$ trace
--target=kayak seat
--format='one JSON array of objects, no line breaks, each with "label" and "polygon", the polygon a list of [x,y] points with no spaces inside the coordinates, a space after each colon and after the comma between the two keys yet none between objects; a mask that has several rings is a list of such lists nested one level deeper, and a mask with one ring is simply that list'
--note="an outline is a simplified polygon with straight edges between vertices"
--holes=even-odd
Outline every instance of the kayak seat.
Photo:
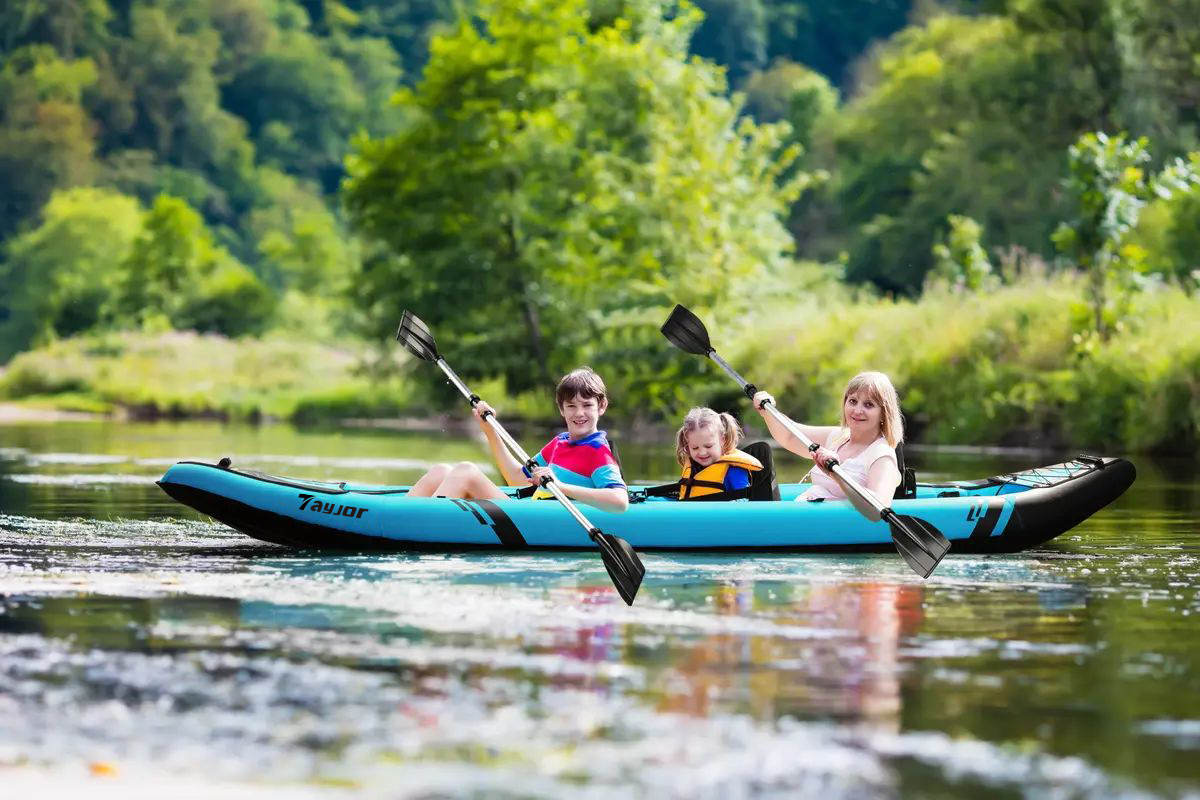
[{"label": "kayak seat", "polygon": [[741,448],[746,453],[754,457],[763,465],[763,469],[756,472],[751,473],[751,483],[749,497],[749,501],[780,501],[780,494],[774,468],[772,447],[769,442],[762,441],[751,443]]},{"label": "kayak seat", "polygon": [[915,471],[911,468],[906,467],[903,452],[903,443],[898,443],[896,446],[897,465],[899,469],[902,479],[894,494],[894,499],[914,499],[916,496],[916,480]]}]

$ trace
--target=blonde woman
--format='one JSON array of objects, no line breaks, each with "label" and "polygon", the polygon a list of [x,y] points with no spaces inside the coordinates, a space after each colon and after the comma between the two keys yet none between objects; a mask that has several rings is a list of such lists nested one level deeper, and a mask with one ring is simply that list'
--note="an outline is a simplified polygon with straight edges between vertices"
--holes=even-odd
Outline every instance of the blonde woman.
[{"label": "blonde woman", "polygon": [[903,441],[903,426],[897,393],[889,377],[882,372],[863,372],[850,379],[843,396],[841,426],[813,426],[796,423],[801,431],[820,448],[811,452],[774,417],[763,408],[763,401],[774,403],[774,397],[760,390],[753,398],[753,402],[776,441],[787,450],[814,460],[820,468],[811,472],[813,486],[796,499],[809,501],[842,500],[847,497],[832,476],[824,470],[827,460],[834,457],[849,476],[886,502],[892,498],[901,481],[895,447]]}]

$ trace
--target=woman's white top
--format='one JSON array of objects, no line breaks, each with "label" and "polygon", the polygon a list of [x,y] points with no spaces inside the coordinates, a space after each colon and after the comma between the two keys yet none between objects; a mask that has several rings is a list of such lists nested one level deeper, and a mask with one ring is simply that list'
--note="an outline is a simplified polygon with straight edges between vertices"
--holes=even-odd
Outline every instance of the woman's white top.
[{"label": "woman's white top", "polygon": [[[887,442],[885,438],[881,436],[861,451],[858,455],[844,459],[839,456],[839,463],[844,472],[862,486],[867,486],[869,473],[875,462],[882,458],[889,458],[899,469],[895,451]],[[808,501],[827,500],[841,500],[847,497],[832,475],[819,468],[814,468],[810,473],[813,486],[795,499]],[[832,441],[844,434],[844,429],[834,429],[828,440]],[[833,449],[837,453],[849,443],[848,439]]]}]

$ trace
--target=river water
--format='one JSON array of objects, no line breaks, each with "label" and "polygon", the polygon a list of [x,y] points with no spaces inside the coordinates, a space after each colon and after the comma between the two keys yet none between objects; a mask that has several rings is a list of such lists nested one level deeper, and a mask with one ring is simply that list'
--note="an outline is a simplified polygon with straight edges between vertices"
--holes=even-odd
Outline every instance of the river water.
[{"label": "river water", "polygon": [[[486,797],[605,798],[618,797],[1200,797],[1199,471],[1196,464],[1136,458],[1139,480],[1119,501],[1056,541],[1024,555],[949,555],[932,578],[922,582],[895,555],[643,555],[648,574],[634,608],[620,603],[594,553],[302,555],[249,539],[174,503],[152,483],[174,460],[233,458],[236,465],[300,477],[408,484],[433,460],[481,459],[481,444],[459,436],[355,430],[300,431],[284,426],[60,422],[0,425],[0,786],[5,796],[86,792],[98,797]],[[1062,460],[1066,454],[910,452],[924,478],[973,478]],[[627,477],[670,479],[672,447],[621,445]],[[787,456],[778,458],[782,479],[798,479],[803,466]]]}]

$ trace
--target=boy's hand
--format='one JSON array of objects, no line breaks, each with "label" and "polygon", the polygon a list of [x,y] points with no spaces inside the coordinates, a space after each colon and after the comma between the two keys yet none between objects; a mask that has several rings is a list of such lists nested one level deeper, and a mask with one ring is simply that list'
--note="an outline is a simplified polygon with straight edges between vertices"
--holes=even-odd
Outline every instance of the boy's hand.
[{"label": "boy's hand", "polygon": [[760,414],[765,412],[764,403],[768,402],[773,405],[775,405],[775,400],[771,394],[765,391],[759,391],[753,396],[752,403],[754,407]]},{"label": "boy's hand", "polygon": [[548,467],[542,466],[531,468],[531,476],[529,479],[532,485],[533,484],[541,487],[543,477],[554,478],[552,470]]},{"label": "boy's hand", "polygon": [[485,401],[480,400],[473,407],[472,412],[476,417],[482,426],[486,429],[489,427],[486,422],[484,415],[490,412],[495,417],[496,415],[494,409]]}]

